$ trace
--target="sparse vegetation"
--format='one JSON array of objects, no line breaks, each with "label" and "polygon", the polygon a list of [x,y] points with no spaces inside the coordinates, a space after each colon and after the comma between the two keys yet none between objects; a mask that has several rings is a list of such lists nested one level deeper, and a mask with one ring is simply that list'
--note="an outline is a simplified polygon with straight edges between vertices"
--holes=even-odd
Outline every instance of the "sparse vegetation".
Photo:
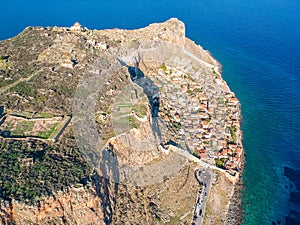
[{"label": "sparse vegetation", "polygon": [[11,78],[12,79],[8,79],[0,78],[0,87],[4,87],[13,83],[15,81]]},{"label": "sparse vegetation", "polygon": [[14,131],[14,132],[11,133],[11,136],[22,136],[26,135],[26,134],[31,132],[35,123],[31,121],[23,121],[22,123],[18,123]]},{"label": "sparse vegetation", "polygon": [[9,56],[1,55],[0,56],[0,60],[5,60],[9,58]]},{"label": "sparse vegetation", "polygon": [[187,90],[187,94],[191,95],[194,94],[193,90],[189,89]]},{"label": "sparse vegetation", "polygon": [[167,176],[163,176],[163,181],[166,182],[169,178]]},{"label": "sparse vegetation", "polygon": [[37,118],[49,118],[53,117],[53,113],[49,112],[42,112],[35,114],[34,117]]},{"label": "sparse vegetation", "polygon": [[201,158],[199,155],[197,150],[195,148],[192,154],[196,157],[199,158]]},{"label": "sparse vegetation", "polygon": [[140,104],[133,105],[133,109],[135,113],[138,117],[143,118],[147,115],[148,110],[146,105],[142,103],[138,103]]},{"label": "sparse vegetation", "polygon": [[234,143],[238,142],[237,141],[236,133],[237,129],[234,125],[233,127],[227,127],[230,131],[231,137]]},{"label": "sparse vegetation", "polygon": [[[65,117],[63,121],[61,117],[47,117],[51,115],[47,113],[46,114],[40,113],[33,115],[33,113],[25,112],[21,112],[14,116],[8,115],[3,123],[2,123],[0,128],[4,131],[5,137],[16,137],[20,138],[29,137],[33,137],[46,139],[53,138],[57,135],[69,120],[71,118],[68,116]],[[35,116],[41,119],[31,119],[32,116]],[[40,117],[44,116],[47,118]]]},{"label": "sparse vegetation", "polygon": [[159,67],[164,71],[168,70],[167,69],[166,65],[164,63]]},{"label": "sparse vegetation", "polygon": [[225,167],[226,159],[224,158],[220,158],[222,159],[215,159],[216,166],[220,168],[225,169]]},{"label": "sparse vegetation", "polygon": [[55,130],[58,125],[59,124],[55,124],[48,130],[44,131],[40,131],[38,134],[39,137],[46,139],[48,139]]},{"label": "sparse vegetation", "polygon": [[134,117],[134,116],[131,115],[128,117],[129,121],[129,125],[133,128],[139,128],[141,123],[141,122]]},{"label": "sparse vegetation", "polygon": [[130,47],[136,49],[138,49],[139,45],[139,43],[138,39],[135,39],[131,41]]},{"label": "sparse vegetation", "polygon": [[33,97],[36,96],[37,92],[34,88],[30,86],[30,84],[26,82],[20,82],[19,84],[11,88],[12,93],[13,92],[17,92],[16,93],[22,96],[29,96]]},{"label": "sparse vegetation", "polygon": [[181,129],[182,128],[182,124],[179,122],[173,122],[172,124],[172,128],[177,131]]},{"label": "sparse vegetation", "polygon": [[60,88],[59,86],[59,90],[64,94],[62,95],[69,97],[73,97],[75,94],[76,89],[74,89],[64,85],[63,84]]}]

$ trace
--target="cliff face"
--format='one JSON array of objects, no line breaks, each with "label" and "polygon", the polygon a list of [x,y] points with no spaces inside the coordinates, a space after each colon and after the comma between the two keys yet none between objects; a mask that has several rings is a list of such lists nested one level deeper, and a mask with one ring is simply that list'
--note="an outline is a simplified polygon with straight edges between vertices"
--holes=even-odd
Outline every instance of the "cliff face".
[{"label": "cliff face", "polygon": [[[6,192],[0,193],[5,200],[0,200],[0,224],[152,224],[187,224],[191,222],[195,200],[199,185],[194,177],[194,170],[198,167],[176,153],[168,153],[162,146],[170,142],[180,142],[180,135],[184,113],[177,113],[171,108],[163,108],[165,115],[161,118],[162,97],[157,94],[158,90],[162,93],[164,88],[157,86],[157,78],[163,79],[177,72],[179,78],[188,80],[189,84],[174,85],[174,90],[165,89],[176,96],[179,87],[186,90],[196,80],[202,86],[196,89],[207,94],[213,104],[217,105],[217,98],[225,93],[231,93],[227,85],[221,78],[221,66],[208,52],[186,37],[184,23],[174,18],[162,23],[152,24],[145,28],[134,30],[89,30],[77,24],[70,28],[45,28],[39,27],[27,28],[18,36],[0,43],[0,56],[4,56],[0,61],[1,70],[0,79],[0,105],[4,105],[8,112],[50,112],[56,115],[74,114],[74,98],[77,86],[86,77],[102,77],[103,80],[93,82],[96,86],[101,84],[101,91],[94,102],[82,91],[82,96],[90,101],[87,105],[93,105],[94,114],[86,119],[92,121],[97,132],[86,139],[96,136],[102,140],[104,150],[98,167],[90,168],[92,172],[88,175],[80,173],[81,165],[77,162],[65,162],[78,146],[75,140],[76,122],[70,125],[58,143],[44,143],[48,146],[58,146],[59,151],[49,156],[58,160],[56,165],[64,176],[75,176],[71,183],[63,188],[51,184],[59,183],[64,178],[38,175],[36,186],[52,186],[46,194],[41,196],[37,193],[29,193],[28,196],[35,196],[33,203],[19,195],[29,190],[20,188],[16,179],[13,187],[19,188],[19,192],[15,190],[9,195],[3,196]],[[121,91],[134,84],[139,91],[130,93],[131,99],[129,103],[131,108],[127,110],[125,105],[120,104],[127,96]],[[45,155],[34,158],[32,167],[25,168],[27,172],[45,161]],[[74,172],[70,175],[63,173],[71,163],[75,164]],[[103,78],[103,71],[110,67],[117,68],[107,77]],[[1,139],[8,147],[13,144],[6,139]],[[209,118],[218,125],[224,122]],[[199,102],[198,96],[192,95],[190,97]],[[192,103],[188,102],[184,108],[188,108]],[[226,207],[220,208],[225,215]],[[14,194],[19,196],[19,200],[15,200]],[[213,115],[221,111],[217,109],[215,113],[209,112]],[[231,183],[227,191],[231,193]],[[180,95],[177,100],[185,97]],[[140,96],[134,99],[132,95]]]},{"label": "cliff face", "polygon": [[[30,206],[24,203],[13,201],[9,204],[10,208],[6,215],[7,216],[2,215],[2,224],[92,224],[105,224],[100,222],[104,217],[100,201],[94,188],[73,188],[66,193],[58,193],[51,197],[40,199],[39,206]],[[1,204],[2,208],[2,212],[8,208]]]},{"label": "cliff face", "polygon": [[137,187],[120,184],[111,183],[107,180],[97,175],[94,176],[94,182],[86,187],[76,188],[71,188],[67,191],[58,193],[50,197],[44,197],[40,199],[38,205],[32,206],[25,203],[14,201],[10,203],[1,201],[1,224],[66,224],[70,225],[77,224],[146,224],[172,224],[176,223],[183,224],[190,221],[190,216],[180,219],[186,213],[190,214],[194,201],[194,195],[196,195],[198,188],[197,182],[194,178],[194,173],[195,165],[190,165],[183,168],[173,177],[154,185],[150,185],[146,187]]}]

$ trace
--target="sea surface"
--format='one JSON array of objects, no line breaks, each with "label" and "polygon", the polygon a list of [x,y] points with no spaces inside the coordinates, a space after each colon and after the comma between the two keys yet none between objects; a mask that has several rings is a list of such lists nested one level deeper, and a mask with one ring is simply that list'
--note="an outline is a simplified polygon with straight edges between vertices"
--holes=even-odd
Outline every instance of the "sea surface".
[{"label": "sea surface", "polygon": [[243,176],[244,188],[243,195],[243,205],[245,212],[244,225],[286,224],[293,225],[300,224],[300,83],[300,0],[294,0],[183,0],[129,0],[60,0],[44,1],[32,0],[22,1],[18,0],[8,1],[1,0],[0,40],[14,36],[20,32],[27,26],[71,26],[78,20],[82,25],[91,29],[120,28],[133,29],[146,26],[150,23],[164,21],[171,17],[177,17],[186,24],[186,35],[212,53],[223,65],[223,77],[240,100],[242,105],[244,144],[246,155],[246,164]]}]

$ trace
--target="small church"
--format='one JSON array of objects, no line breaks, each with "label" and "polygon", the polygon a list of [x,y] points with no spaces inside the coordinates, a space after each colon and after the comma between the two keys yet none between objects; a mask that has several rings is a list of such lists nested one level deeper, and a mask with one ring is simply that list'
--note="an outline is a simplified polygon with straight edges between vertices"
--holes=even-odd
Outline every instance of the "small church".
[{"label": "small church", "polygon": [[83,30],[82,26],[79,22],[75,22],[74,24],[70,29],[70,30],[75,31],[82,31]]}]

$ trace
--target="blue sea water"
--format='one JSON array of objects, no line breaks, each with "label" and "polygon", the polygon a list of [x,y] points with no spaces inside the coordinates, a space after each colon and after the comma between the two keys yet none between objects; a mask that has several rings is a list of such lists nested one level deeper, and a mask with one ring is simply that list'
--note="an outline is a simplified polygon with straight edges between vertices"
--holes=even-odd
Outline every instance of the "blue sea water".
[{"label": "blue sea water", "polygon": [[62,0],[42,1],[32,0],[24,1],[16,0],[14,1],[1,1],[0,40],[14,36],[28,26],[70,26],[76,21],[91,29],[118,28],[132,29],[145,26],[150,23],[163,21],[171,17],[176,17],[185,22],[186,26],[186,35],[211,52],[223,65],[223,77],[240,100],[242,105],[244,140],[244,145],[246,153],[246,164],[243,176],[244,189],[243,194],[243,205],[245,212],[244,225],[260,225],[276,223],[295,225],[300,223],[300,188],[297,184],[300,179],[300,0],[255,0],[249,1],[229,0],[133,0],[129,1],[123,0]]}]

